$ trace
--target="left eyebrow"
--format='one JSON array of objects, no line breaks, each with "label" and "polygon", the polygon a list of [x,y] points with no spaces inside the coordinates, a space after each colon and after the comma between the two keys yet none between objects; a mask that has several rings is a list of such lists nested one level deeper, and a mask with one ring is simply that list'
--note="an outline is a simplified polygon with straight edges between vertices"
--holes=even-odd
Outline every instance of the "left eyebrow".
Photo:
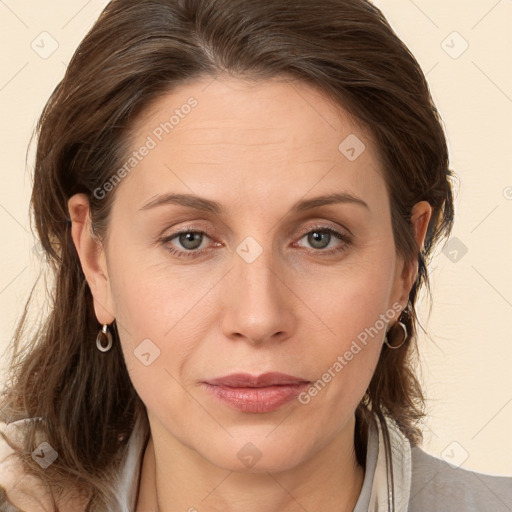
[{"label": "left eyebrow", "polygon": [[334,193],[320,196],[310,199],[297,202],[292,208],[292,212],[300,212],[321,206],[326,205],[340,203],[346,203],[358,205],[363,207],[370,211],[371,211],[367,203],[360,198],[348,192],[343,192],[341,193]]},{"label": "left eyebrow", "polygon": [[[225,212],[223,205],[215,201],[190,194],[176,194],[170,193],[158,196],[140,208],[141,211],[164,205],[175,204],[195,209],[201,211],[217,214]],[[359,205],[370,211],[368,204],[360,198],[348,192],[343,192],[319,196],[311,199],[299,201],[292,206],[291,211],[297,213],[325,205],[340,203],[346,203]]]}]

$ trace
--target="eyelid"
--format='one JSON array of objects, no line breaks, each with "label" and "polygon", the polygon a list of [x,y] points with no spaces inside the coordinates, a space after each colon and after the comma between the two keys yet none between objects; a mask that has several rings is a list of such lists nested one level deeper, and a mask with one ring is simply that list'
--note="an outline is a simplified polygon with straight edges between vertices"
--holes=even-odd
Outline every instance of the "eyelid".
[{"label": "eyelid", "polygon": [[348,237],[353,237],[352,232],[347,228],[341,225],[337,225],[333,226],[329,224],[329,221],[324,220],[322,221],[314,221],[312,225],[311,223],[299,231],[299,236],[303,236],[311,231],[316,229],[320,230],[331,229],[334,231],[339,232],[342,236],[344,231],[348,232],[344,235]]},{"label": "eyelid", "polygon": [[[293,238],[298,237],[296,242],[292,243],[294,247],[303,247],[297,243],[306,235],[315,231],[321,231],[329,233],[337,239],[339,243],[336,247],[328,249],[302,248],[309,255],[319,255],[323,257],[327,257],[344,253],[353,243],[353,236],[349,229],[329,226],[325,220],[322,222],[318,222],[314,225],[310,225],[302,228],[298,235]],[[187,225],[180,228],[176,231],[166,236],[165,235],[159,239],[160,244],[166,246],[166,250],[178,258],[183,258],[191,260],[200,257],[205,254],[211,252],[212,248],[188,250],[180,249],[173,246],[171,248],[167,246],[171,240],[183,234],[191,232],[206,235],[208,238],[213,239],[212,234],[208,227]],[[214,245],[218,247],[224,244],[215,241]],[[343,233],[344,230],[348,231],[351,234]]]},{"label": "eyelid", "polygon": [[[213,238],[215,233],[207,225],[193,224],[188,225],[185,225],[179,228],[168,235],[165,234],[158,236],[158,240],[173,238],[181,234],[191,232],[204,232],[208,237]],[[345,236],[348,237],[353,237],[352,232],[344,226],[329,226],[327,219],[322,221],[313,221],[313,224],[307,225],[303,228],[294,236],[301,237],[315,229],[323,229],[324,230],[329,228],[337,232],[345,230],[347,232]],[[340,234],[343,235],[342,231]]]},{"label": "eyelid", "polygon": [[[200,232],[204,233],[210,237],[214,236],[213,235],[213,230],[206,225],[194,224],[188,224],[178,228],[174,232],[174,228],[167,228],[162,235],[159,235],[158,238],[159,240],[163,238],[166,239],[173,238],[180,234],[184,233],[195,232]],[[168,231],[172,231],[168,234],[164,234]]]}]

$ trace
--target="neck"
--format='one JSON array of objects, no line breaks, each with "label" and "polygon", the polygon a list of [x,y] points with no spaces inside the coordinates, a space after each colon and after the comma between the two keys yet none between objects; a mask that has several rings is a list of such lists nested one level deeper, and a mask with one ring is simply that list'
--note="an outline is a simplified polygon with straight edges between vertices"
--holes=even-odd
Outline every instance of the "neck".
[{"label": "neck", "polygon": [[341,431],[325,446],[311,458],[286,471],[239,472],[223,469],[206,460],[195,451],[170,436],[162,436],[159,428],[153,428],[144,454],[136,512],[198,512],[206,509],[212,512],[258,512],[262,510],[270,512],[289,512],[299,510],[314,512],[333,510],[338,512],[353,511],[362,487],[365,470],[358,464],[354,448],[354,420],[349,426]]}]

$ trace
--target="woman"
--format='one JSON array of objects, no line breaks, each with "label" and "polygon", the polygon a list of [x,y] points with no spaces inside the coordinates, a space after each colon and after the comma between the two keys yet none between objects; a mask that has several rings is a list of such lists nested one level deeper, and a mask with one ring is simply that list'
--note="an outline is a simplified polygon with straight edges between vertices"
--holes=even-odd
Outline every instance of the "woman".
[{"label": "woman", "polygon": [[511,510],[512,480],[453,468],[420,450],[423,396],[413,371],[417,319],[414,311],[419,289],[428,283],[427,263],[436,245],[452,231],[453,203],[446,139],[420,67],[377,8],[365,1],[113,0],[80,45],[40,118],[32,204],[37,231],[55,276],[52,312],[23,352],[24,316],[17,332],[11,381],[3,396],[3,510],[118,511],[359,511]]}]

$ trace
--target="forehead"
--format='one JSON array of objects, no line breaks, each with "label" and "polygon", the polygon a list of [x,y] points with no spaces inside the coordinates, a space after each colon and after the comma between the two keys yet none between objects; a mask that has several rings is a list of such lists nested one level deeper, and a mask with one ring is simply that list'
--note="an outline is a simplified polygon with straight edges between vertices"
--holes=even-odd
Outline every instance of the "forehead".
[{"label": "forehead", "polygon": [[254,82],[232,78],[204,78],[180,86],[155,101],[132,125],[131,149],[139,154],[122,186],[132,183],[127,191],[136,203],[168,190],[226,197],[231,194],[233,200],[253,198],[255,202],[276,197],[276,191],[293,191],[294,199],[316,191],[324,193],[341,185],[346,192],[373,194],[382,193],[383,184],[375,147],[371,135],[342,108],[310,85],[295,81],[273,80]]},{"label": "forehead", "polygon": [[[154,102],[135,123],[135,136],[155,132],[156,138],[164,137],[170,145],[177,136],[186,134],[189,144],[219,144],[225,143],[245,145],[247,149],[251,145],[269,145],[269,151],[282,149],[283,143],[294,143],[295,150],[306,154],[313,144],[313,150],[319,142],[322,149],[331,143],[335,143],[333,154],[337,155],[337,143],[344,134],[357,133],[365,137],[371,137],[365,128],[359,123],[342,107],[336,104],[316,88],[306,83],[282,78],[263,81],[254,81],[232,78],[203,78],[179,86]],[[165,137],[171,133],[175,137]]]}]

